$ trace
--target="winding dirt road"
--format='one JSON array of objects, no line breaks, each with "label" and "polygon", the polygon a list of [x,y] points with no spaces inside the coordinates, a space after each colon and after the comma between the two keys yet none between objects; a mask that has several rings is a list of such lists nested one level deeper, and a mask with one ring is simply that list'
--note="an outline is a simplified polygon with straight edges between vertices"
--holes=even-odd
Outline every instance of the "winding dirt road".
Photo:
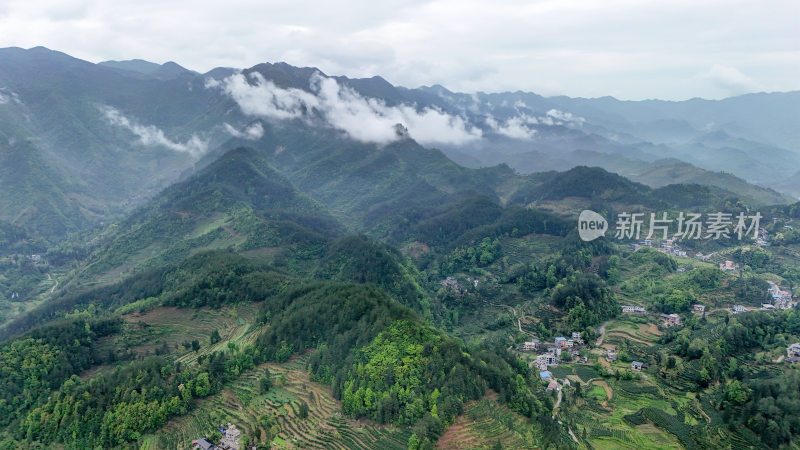
[{"label": "winding dirt road", "polygon": [[605,330],[608,325],[613,321],[611,320],[605,322],[597,329],[600,333],[600,337],[596,340],[595,345],[595,347],[600,347],[602,344],[605,337]]},{"label": "winding dirt road", "polygon": [[52,278],[50,273],[47,274],[48,278],[48,281],[53,280],[55,280],[55,284],[52,286],[49,292],[50,292],[51,295],[54,292],[58,285],[58,279],[56,279]]}]

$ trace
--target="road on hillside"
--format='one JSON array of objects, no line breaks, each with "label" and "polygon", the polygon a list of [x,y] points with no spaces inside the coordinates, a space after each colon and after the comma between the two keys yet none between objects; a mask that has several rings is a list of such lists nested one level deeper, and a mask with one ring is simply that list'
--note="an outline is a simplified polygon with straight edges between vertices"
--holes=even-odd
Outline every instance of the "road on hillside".
[{"label": "road on hillside", "polygon": [[51,277],[50,273],[47,274],[48,278],[48,281],[53,280],[55,280],[55,283],[51,288],[49,292],[50,292],[51,295],[54,292],[58,285],[58,279],[55,279]]},{"label": "road on hillside", "polygon": [[611,320],[605,322],[597,329],[600,333],[600,337],[596,340],[595,345],[595,347],[599,347],[602,345],[605,335],[605,328],[613,321]]}]

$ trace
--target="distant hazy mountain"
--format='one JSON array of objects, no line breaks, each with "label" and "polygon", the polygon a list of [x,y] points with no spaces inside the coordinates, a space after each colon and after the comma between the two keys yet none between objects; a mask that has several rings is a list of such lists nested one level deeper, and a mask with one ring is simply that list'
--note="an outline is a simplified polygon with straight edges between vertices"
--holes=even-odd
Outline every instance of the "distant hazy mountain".
[{"label": "distant hazy mountain", "polygon": [[[13,206],[0,209],[0,218],[40,228],[34,215],[21,213],[29,210],[53,219],[55,225],[48,231],[56,235],[101,221],[140,203],[177,178],[179,173],[192,165],[191,151],[198,151],[228,138],[217,121],[218,114],[214,114],[213,125],[204,119],[216,96],[202,87],[202,81],[191,74],[187,79],[145,79],[130,71],[122,71],[76,59],[64,54],[39,47],[28,50],[10,48],[0,50],[0,158],[9,161],[0,177],[0,187],[7,195],[3,199]],[[22,190],[21,184],[9,181],[11,176],[22,179],[27,185],[46,184],[46,188]],[[64,208],[73,211],[65,215]]]},{"label": "distant hazy mountain", "polygon": [[166,80],[178,77],[182,75],[191,75],[196,73],[185,68],[174,62],[170,61],[161,65],[139,59],[122,61],[104,61],[97,64],[100,65],[126,71],[133,72],[159,79]]},{"label": "distant hazy mountain", "polygon": [[[338,219],[357,230],[388,228],[392,211],[412,207],[418,199],[447,201],[479,194],[502,201],[514,191],[515,170],[523,174],[566,169],[579,165],[599,166],[653,187],[676,183],[715,185],[756,203],[784,203],[788,198],[762,187],[770,187],[797,195],[800,189],[795,173],[800,165],[800,132],[795,125],[800,109],[800,93],[756,94],[718,101],[707,100],[622,102],[609,97],[596,99],[546,98],[532,93],[462,94],[437,86],[412,89],[395,86],[379,76],[366,79],[330,77],[313,68],[264,63],[242,71],[222,67],[200,75],[171,62],[161,65],[141,60],[92,63],[40,47],[0,49],[0,188],[4,193],[0,219],[54,236],[99,224],[141,205],[162,189],[210,163],[235,146],[250,145],[298,189],[331,208]],[[452,162],[475,168],[506,164],[511,167],[472,172]]]}]

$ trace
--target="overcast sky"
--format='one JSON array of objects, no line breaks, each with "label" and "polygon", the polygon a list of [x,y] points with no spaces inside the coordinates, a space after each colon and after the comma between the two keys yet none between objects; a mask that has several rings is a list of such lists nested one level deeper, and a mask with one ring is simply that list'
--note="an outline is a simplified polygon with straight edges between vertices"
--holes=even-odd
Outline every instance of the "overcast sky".
[{"label": "overcast sky", "polygon": [[618,0],[489,1],[457,0],[322,1],[216,0],[167,1],[159,0],[1,0],[0,5],[0,47],[41,45],[92,61],[141,58],[160,63],[171,60],[202,73],[216,66],[249,67],[258,63],[284,61],[294,65],[318,67],[327,74],[360,77],[380,75],[395,84],[411,87],[438,84],[463,92],[521,90],[542,94],[593,97],[610,95],[623,99],[657,98],[679,100],[693,97],[718,98],[758,91],[800,90],[800,5],[799,1],[679,0],[632,1]]}]

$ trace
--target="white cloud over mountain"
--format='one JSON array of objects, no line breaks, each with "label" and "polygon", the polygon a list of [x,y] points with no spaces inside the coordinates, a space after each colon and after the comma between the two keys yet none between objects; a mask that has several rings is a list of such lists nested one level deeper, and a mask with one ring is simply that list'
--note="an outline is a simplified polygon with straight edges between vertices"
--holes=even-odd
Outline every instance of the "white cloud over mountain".
[{"label": "white cloud over mountain", "polygon": [[317,74],[311,78],[309,90],[279,87],[256,72],[247,76],[241,73],[235,74],[221,81],[208,81],[206,87],[221,89],[234,99],[244,114],[275,120],[300,119],[305,120],[322,120],[329,126],[342,131],[357,141],[385,144],[401,138],[394,127],[397,123],[408,128],[410,136],[425,145],[446,144],[461,144],[479,139],[482,135],[481,130],[467,123],[464,118],[429,107],[418,109],[412,105],[388,105],[379,99],[365,97],[334,79]]},{"label": "white cloud over mountain", "polygon": [[104,105],[99,108],[104,117],[110,124],[127,129],[138,137],[139,144],[147,146],[160,146],[177,152],[186,153],[195,158],[200,157],[208,151],[209,145],[209,141],[194,134],[185,142],[177,142],[167,138],[162,129],[152,125],[145,125],[139,124],[136,120],[128,118],[115,108]]}]

